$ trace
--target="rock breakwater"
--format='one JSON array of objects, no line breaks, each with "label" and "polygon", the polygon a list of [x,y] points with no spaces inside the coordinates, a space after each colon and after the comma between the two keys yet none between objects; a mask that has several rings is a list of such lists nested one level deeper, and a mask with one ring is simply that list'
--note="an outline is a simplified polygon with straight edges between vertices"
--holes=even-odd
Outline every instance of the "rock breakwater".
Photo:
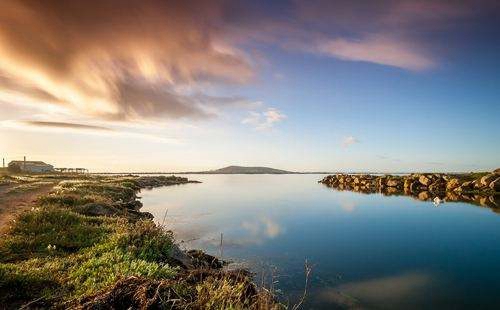
[{"label": "rock breakwater", "polygon": [[407,195],[423,201],[432,200],[437,197],[441,200],[450,201],[463,201],[500,210],[500,168],[492,172],[459,174],[445,173],[416,173],[404,175],[398,175],[350,174],[341,174],[329,175],[318,181],[329,187],[339,190],[344,190],[365,193],[381,193],[385,195]]}]

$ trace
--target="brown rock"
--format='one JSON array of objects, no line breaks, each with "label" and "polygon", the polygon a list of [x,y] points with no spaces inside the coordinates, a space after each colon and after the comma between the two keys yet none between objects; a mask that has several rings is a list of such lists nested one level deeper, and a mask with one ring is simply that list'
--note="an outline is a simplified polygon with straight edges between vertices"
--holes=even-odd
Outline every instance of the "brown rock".
[{"label": "brown rock", "polygon": [[494,205],[496,207],[500,207],[500,195],[491,195],[493,196],[489,196],[489,199],[492,205]]},{"label": "brown rock", "polygon": [[493,190],[497,192],[500,192],[500,177],[499,177],[493,181],[489,184],[489,187]]},{"label": "brown rock", "polygon": [[460,186],[460,182],[457,178],[453,178],[448,181],[446,186],[446,190],[450,191],[455,189],[456,188]]},{"label": "brown rock", "polygon": [[442,192],[444,192],[446,188],[446,185],[443,180],[439,179],[439,180],[433,183],[429,186],[429,191],[433,193]]},{"label": "brown rock", "polygon": [[432,179],[429,177],[425,175],[421,175],[419,178],[419,182],[423,185],[425,186],[429,186],[432,182]]},{"label": "brown rock", "polygon": [[496,173],[492,173],[482,177],[480,180],[481,185],[485,186],[489,186],[489,184],[493,181],[498,178],[498,175],[494,174]]},{"label": "brown rock", "polygon": [[426,201],[430,199],[430,193],[427,191],[423,191],[418,194],[418,199],[424,201]]},{"label": "brown rock", "polygon": [[498,175],[500,175],[500,168],[496,169],[492,172]]},{"label": "brown rock", "polygon": [[421,183],[418,181],[414,181],[410,186],[410,190],[415,193],[419,191],[421,186]]},{"label": "brown rock", "polygon": [[400,183],[398,179],[389,179],[386,183],[387,186],[390,187],[397,187],[401,184]]}]

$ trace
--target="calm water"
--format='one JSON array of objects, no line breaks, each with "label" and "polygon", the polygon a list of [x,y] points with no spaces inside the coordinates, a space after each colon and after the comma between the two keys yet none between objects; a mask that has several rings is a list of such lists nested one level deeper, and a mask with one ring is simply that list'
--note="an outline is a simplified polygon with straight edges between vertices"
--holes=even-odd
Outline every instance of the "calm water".
[{"label": "calm water", "polygon": [[188,248],[200,248],[218,256],[220,249],[220,237],[223,232],[223,257],[244,264],[267,279],[272,278],[276,281],[275,287],[285,300],[290,299],[292,303],[303,290],[305,260],[312,266],[306,309],[357,308],[383,309],[392,308],[437,308],[441,309],[474,308],[500,308],[500,215],[488,209],[462,203],[446,203],[436,207],[431,203],[418,201],[405,197],[390,197],[335,191],[316,182],[323,176],[315,175],[194,175],[188,177],[204,183],[161,188],[142,192],[143,210],[152,212],[160,223],[168,209],[165,223]]}]

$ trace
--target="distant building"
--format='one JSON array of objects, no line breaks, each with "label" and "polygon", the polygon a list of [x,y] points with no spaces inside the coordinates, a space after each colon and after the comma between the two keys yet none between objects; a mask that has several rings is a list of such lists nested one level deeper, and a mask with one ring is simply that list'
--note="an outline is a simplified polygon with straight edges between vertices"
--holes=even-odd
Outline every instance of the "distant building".
[{"label": "distant building", "polygon": [[8,165],[9,170],[31,173],[41,173],[52,172],[54,171],[54,167],[41,161],[29,161],[23,160],[25,161],[11,161]]}]

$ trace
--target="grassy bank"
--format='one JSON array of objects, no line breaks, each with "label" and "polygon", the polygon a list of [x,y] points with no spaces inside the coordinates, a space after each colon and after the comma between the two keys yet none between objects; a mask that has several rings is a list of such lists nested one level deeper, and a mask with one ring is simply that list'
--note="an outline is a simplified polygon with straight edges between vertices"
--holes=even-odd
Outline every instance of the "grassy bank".
[{"label": "grassy bank", "polygon": [[[63,176],[38,176],[31,182],[47,182],[55,179],[58,183],[51,194],[39,198],[32,209],[21,214],[13,221],[0,242],[0,303],[14,309],[23,306],[49,308],[126,308],[209,309],[276,309],[281,308],[266,290],[257,288],[252,282],[250,274],[244,270],[224,271],[222,262],[213,257],[198,251],[182,252],[176,244],[171,232],[154,224],[150,214],[139,211],[141,205],[136,195],[141,188],[188,183],[188,179],[175,177],[80,177],[68,179]],[[21,185],[30,184],[25,180],[3,178],[4,182],[17,182]]]}]

